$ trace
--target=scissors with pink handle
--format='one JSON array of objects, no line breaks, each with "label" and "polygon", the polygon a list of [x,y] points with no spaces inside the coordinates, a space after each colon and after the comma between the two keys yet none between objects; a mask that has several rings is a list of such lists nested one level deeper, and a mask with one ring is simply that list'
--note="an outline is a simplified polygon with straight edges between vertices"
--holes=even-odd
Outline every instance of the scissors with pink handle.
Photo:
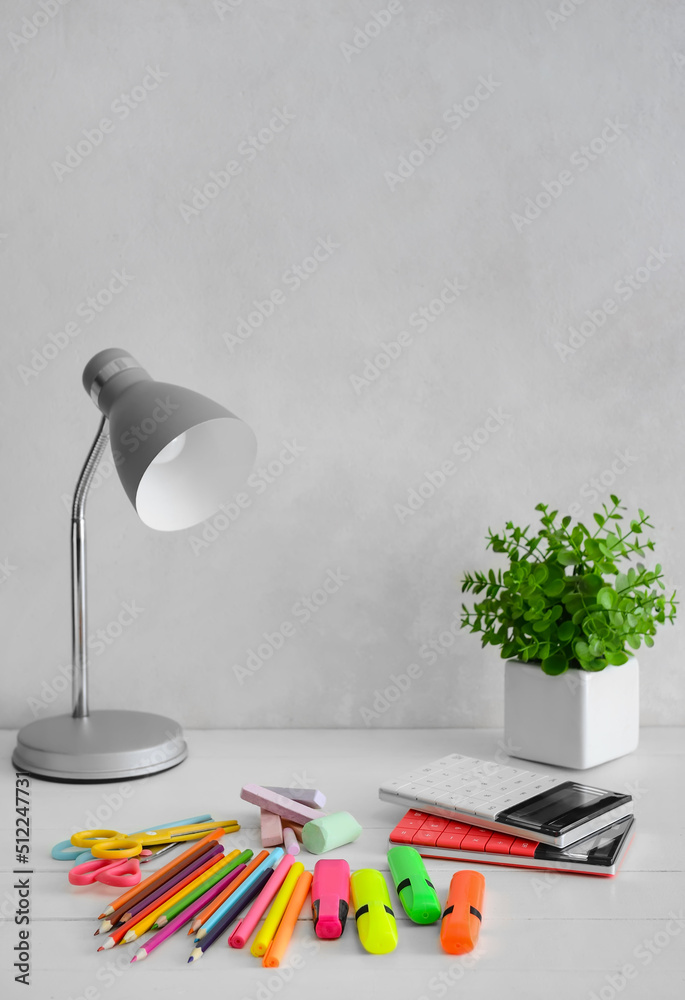
[{"label": "scissors with pink handle", "polygon": [[[113,860],[95,858],[76,865],[68,872],[69,884],[81,886],[94,884],[96,881],[105,884],[113,886],[135,886],[141,881],[141,873],[139,857]],[[152,856],[152,852],[145,851],[141,853]],[[147,859],[143,858],[143,862]]]}]

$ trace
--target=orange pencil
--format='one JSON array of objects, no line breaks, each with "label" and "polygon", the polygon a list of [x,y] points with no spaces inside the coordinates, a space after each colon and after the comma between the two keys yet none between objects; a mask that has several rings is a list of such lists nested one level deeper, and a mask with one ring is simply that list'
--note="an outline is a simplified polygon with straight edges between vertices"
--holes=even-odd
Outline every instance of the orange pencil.
[{"label": "orange pencil", "polygon": [[156,898],[141,910],[117,926],[115,930],[110,933],[104,943],[98,950],[107,950],[120,942],[123,937],[139,922],[160,906],[164,905],[166,901],[192,883],[197,880],[201,880],[205,877],[205,873],[215,867],[226,864],[227,858],[223,855],[213,855],[205,863],[191,872],[182,880],[175,884],[159,897]]},{"label": "orange pencil", "polygon": [[[218,840],[225,835],[224,828],[217,828],[180,855],[176,860],[170,862],[158,871],[150,875],[136,886],[130,889],[108,905],[98,919],[111,916],[117,911],[124,913],[131,906],[139,902],[147,895],[204,853]],[[111,925],[117,920],[109,920]]]},{"label": "orange pencil", "polygon": [[263,850],[246,866],[245,870],[204,909],[198,915],[192,923],[188,935],[193,934],[218,908],[238,887],[269,855],[269,851]]},{"label": "orange pencil", "polygon": [[282,918],[277,931],[262,961],[263,967],[278,967],[284,955],[295,928],[299,916],[308,895],[313,878],[313,874],[305,870],[300,876]]}]

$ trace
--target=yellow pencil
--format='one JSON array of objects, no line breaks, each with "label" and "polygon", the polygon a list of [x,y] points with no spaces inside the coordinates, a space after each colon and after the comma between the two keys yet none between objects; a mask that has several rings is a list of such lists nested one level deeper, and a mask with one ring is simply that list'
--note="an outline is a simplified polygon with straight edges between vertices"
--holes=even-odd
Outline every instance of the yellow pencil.
[{"label": "yellow pencil", "polygon": [[251,947],[251,953],[256,957],[263,957],[277,930],[300,875],[304,870],[304,864],[300,862],[295,862],[290,869],[278,893],[275,898],[264,922]]},{"label": "yellow pencil", "polygon": [[222,858],[185,887],[138,922],[127,932],[123,939],[123,943],[128,943],[139,937],[152,927],[159,916],[208,878],[212,874],[232,860],[241,852],[234,850],[229,855]]}]

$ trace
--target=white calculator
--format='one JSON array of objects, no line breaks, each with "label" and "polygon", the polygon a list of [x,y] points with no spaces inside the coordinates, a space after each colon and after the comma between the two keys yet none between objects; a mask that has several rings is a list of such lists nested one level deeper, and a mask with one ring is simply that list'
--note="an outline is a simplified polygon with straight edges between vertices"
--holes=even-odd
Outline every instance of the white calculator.
[{"label": "white calculator", "polygon": [[483,828],[516,835],[526,835],[532,840],[561,848],[575,843],[633,814],[633,801],[630,795],[601,789],[495,762],[481,760],[451,753],[381,785],[378,796],[383,800],[451,820],[468,820]]}]

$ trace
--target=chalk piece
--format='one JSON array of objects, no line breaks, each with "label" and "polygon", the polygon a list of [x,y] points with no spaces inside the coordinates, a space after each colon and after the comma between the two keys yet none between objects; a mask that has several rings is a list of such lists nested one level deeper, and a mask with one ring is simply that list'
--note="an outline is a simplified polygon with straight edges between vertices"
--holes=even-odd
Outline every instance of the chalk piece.
[{"label": "chalk piece", "polygon": [[326,797],[324,793],[317,789],[297,788],[287,788],[276,786],[265,786],[268,790],[293,800],[298,803],[312,807],[324,808],[326,801]]},{"label": "chalk piece", "polygon": [[283,833],[280,816],[261,808],[260,822],[261,826],[261,839],[263,847],[271,847],[278,846],[283,844]]},{"label": "chalk piece", "polygon": [[292,830],[295,835],[298,842],[302,843],[302,832],[303,828],[301,824],[298,824],[290,820],[282,819],[282,825],[284,829],[288,828]]},{"label": "chalk piece", "polygon": [[270,791],[265,787],[254,784],[248,784],[242,788],[240,795],[242,799],[274,813],[284,818],[292,820],[297,823],[303,824],[312,819],[319,819],[323,814],[319,811]]},{"label": "chalk piece", "polygon": [[347,812],[338,812],[310,821],[304,825],[302,833],[302,840],[305,847],[310,853],[321,854],[354,841],[360,836],[363,827]]},{"label": "chalk piece", "polygon": [[300,852],[300,847],[296,836],[294,832],[291,828],[287,827],[283,830],[284,845],[287,853],[293,856],[297,856]]}]

